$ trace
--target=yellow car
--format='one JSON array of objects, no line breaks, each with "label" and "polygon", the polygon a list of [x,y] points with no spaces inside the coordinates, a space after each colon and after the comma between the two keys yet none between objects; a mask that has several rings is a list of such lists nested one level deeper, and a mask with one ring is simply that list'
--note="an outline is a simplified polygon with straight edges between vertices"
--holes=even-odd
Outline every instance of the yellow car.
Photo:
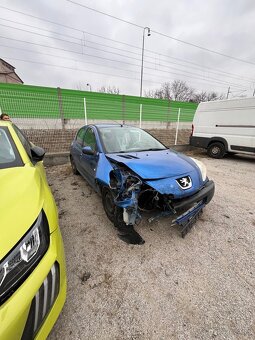
[{"label": "yellow car", "polygon": [[10,122],[0,121],[0,266],[0,340],[33,339],[46,339],[58,317],[64,304],[66,296],[66,275],[63,245],[59,227],[56,205],[50,189],[47,183],[45,172],[42,162],[44,154],[43,149],[32,145],[18,128]]}]

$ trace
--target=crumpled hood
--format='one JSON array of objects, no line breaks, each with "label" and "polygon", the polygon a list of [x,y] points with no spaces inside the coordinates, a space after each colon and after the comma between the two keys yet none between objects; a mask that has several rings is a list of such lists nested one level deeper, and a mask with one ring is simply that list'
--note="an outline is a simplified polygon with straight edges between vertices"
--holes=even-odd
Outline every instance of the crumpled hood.
[{"label": "crumpled hood", "polygon": [[191,172],[197,169],[190,158],[186,156],[167,149],[168,150],[156,151],[139,152],[112,154],[108,154],[106,155],[108,159],[119,163],[123,163],[129,168],[137,174],[143,179],[156,179],[174,177],[183,175]]},{"label": "crumpled hood", "polygon": [[43,197],[42,182],[39,174],[34,167],[27,166],[22,167],[10,168],[0,170],[0,251],[0,258],[1,260],[24,235],[32,225],[38,216],[43,206]]}]

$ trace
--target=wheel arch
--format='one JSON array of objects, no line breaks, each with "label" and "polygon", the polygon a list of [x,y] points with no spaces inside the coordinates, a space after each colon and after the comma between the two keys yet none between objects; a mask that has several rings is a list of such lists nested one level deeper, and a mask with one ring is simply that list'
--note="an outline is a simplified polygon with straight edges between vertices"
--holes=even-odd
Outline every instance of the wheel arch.
[{"label": "wheel arch", "polygon": [[228,144],[225,138],[221,137],[211,137],[208,143],[207,148],[213,143],[218,142],[222,143],[224,145],[226,153],[228,150]]}]

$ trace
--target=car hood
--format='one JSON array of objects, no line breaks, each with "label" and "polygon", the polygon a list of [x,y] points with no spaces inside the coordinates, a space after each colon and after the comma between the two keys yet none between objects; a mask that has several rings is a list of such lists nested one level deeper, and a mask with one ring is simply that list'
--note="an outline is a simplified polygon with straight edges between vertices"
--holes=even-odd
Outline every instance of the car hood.
[{"label": "car hood", "polygon": [[29,229],[38,216],[43,206],[43,195],[41,178],[38,172],[35,168],[28,166],[23,167],[9,168],[0,170],[0,205],[1,209],[0,220],[0,260],[13,248]]},{"label": "car hood", "polygon": [[166,149],[168,150],[152,151],[131,153],[115,154],[108,154],[106,155],[108,159],[118,163],[122,163],[124,164],[142,178],[148,180],[159,179],[180,176],[193,172],[196,168],[193,164],[192,160],[188,157],[182,154]]}]

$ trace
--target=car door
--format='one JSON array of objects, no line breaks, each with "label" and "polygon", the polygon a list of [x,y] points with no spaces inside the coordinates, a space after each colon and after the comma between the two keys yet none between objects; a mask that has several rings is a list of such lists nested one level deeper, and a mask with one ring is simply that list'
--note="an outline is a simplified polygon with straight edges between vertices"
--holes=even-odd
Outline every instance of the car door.
[{"label": "car door", "polygon": [[80,159],[81,172],[82,174],[86,179],[92,187],[96,188],[95,179],[95,177],[97,166],[99,156],[98,155],[98,148],[95,134],[92,128],[88,127],[85,132],[83,143],[83,147],[88,146],[92,147],[91,148],[94,153],[93,155],[88,155],[81,152]]},{"label": "car door", "polygon": [[81,159],[82,149],[84,143],[84,139],[86,128],[84,127],[82,127],[78,132],[75,139],[72,144],[71,147],[71,156],[72,156],[77,169],[78,169],[79,172],[82,173],[81,163]]}]

